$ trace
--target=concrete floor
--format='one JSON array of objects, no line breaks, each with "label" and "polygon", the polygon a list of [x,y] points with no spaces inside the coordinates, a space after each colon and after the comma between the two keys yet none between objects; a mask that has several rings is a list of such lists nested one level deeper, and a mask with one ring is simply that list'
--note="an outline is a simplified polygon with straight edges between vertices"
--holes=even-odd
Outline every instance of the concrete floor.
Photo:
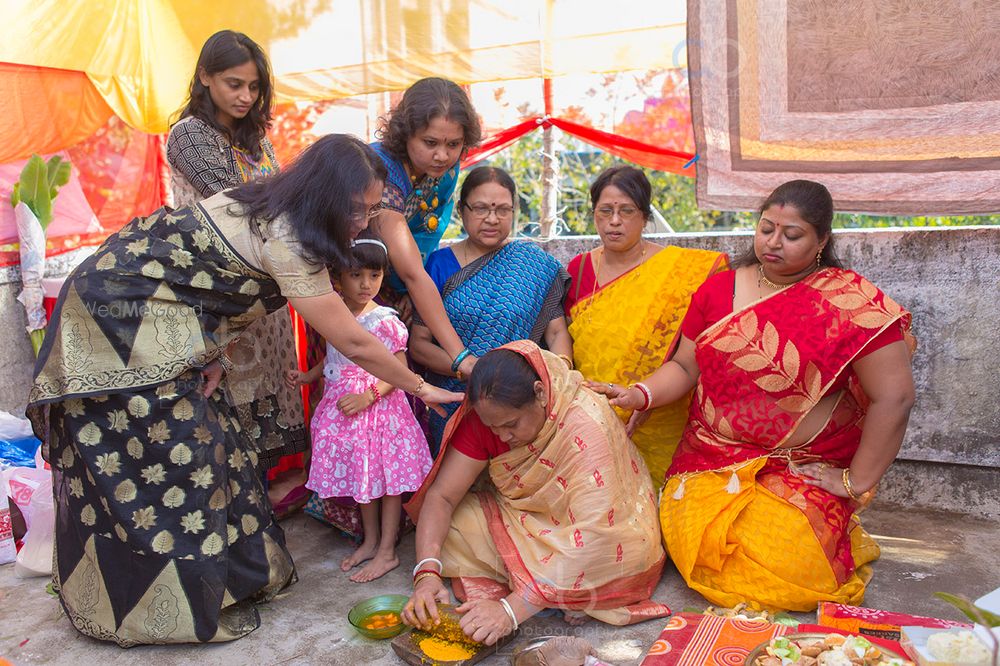
[{"label": "concrete floor", "polygon": [[[386,641],[370,641],[356,635],[346,620],[348,609],[358,601],[380,593],[407,593],[413,561],[413,534],[405,536],[399,550],[402,566],[381,579],[367,584],[350,583],[336,565],[353,545],[341,535],[298,513],[283,523],[301,580],[276,601],[261,607],[262,627],[232,644],[140,647],[127,650],[86,638],[75,631],[62,614],[57,600],[45,592],[47,578],[17,579],[11,566],[0,567],[0,655],[20,666],[39,664],[114,665],[146,662],[162,666],[186,664],[362,664],[366,666],[401,665]],[[865,525],[880,542],[883,555],[876,567],[865,605],[870,607],[961,620],[957,611],[932,597],[935,591],[946,591],[975,598],[1000,586],[1000,524],[953,514],[920,512],[883,507],[870,510],[865,516]],[[574,630],[556,617],[527,621],[515,643],[534,636],[574,633],[590,640],[605,660],[620,665],[637,663],[665,623],[660,619],[621,629],[592,621]],[[687,607],[703,608],[707,602],[684,585],[676,571],[669,567],[653,597],[679,611]],[[509,658],[503,652],[480,662],[486,666],[509,664]]]}]

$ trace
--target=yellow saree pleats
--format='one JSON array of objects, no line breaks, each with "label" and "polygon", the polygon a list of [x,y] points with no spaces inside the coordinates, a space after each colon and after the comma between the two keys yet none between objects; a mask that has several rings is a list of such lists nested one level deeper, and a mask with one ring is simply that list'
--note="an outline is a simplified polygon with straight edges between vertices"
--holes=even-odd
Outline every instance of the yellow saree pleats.
[{"label": "yellow saree pleats", "polygon": [[[716,252],[667,246],[640,265],[574,305],[569,329],[574,341],[574,363],[587,380],[631,384],[642,380],[663,364],[679,341],[680,327],[688,308],[692,294],[709,276],[725,266],[727,256]],[[648,420],[633,434],[632,439],[644,458],[656,488],[661,485],[686,422],[690,397],[654,410]],[[616,410],[624,422],[631,413]]]},{"label": "yellow saree pleats", "polygon": [[851,548],[857,569],[840,585],[812,526],[801,510],[769,492],[754,480],[767,459],[762,457],[735,471],[740,483],[740,491],[732,495],[726,490],[733,472],[729,470],[701,473],[684,480],[684,502],[671,499],[682,481],[678,475],[669,479],[663,492],[660,514],[664,540],[674,563],[688,584],[712,603],[721,606],[732,606],[744,602],[757,609],[813,611],[818,601],[830,601],[856,605],[862,603],[866,584],[872,575],[870,563],[879,557],[879,547],[854,518],[851,529]]}]

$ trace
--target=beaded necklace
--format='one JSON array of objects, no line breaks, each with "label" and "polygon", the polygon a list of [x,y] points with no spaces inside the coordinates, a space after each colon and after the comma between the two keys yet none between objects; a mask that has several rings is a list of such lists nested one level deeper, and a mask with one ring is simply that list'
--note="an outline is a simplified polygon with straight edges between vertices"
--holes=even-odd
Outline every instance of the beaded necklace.
[{"label": "beaded necklace", "polygon": [[438,193],[439,189],[439,179],[431,178],[425,175],[418,183],[416,176],[409,176],[414,187],[413,194],[418,202],[416,207],[421,219],[422,225],[425,230],[432,233],[436,231],[439,225],[439,219],[436,213],[439,203]]}]

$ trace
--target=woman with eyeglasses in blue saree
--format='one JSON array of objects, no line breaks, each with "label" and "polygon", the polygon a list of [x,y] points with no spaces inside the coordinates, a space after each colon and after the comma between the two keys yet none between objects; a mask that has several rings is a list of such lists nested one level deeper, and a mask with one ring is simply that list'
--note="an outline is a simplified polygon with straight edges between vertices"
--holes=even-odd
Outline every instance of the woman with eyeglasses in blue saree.
[{"label": "woman with eyeglasses in blue saree", "polygon": [[[571,366],[572,346],[562,306],[570,277],[556,259],[531,242],[511,240],[518,198],[515,183],[508,173],[495,167],[479,167],[469,172],[462,185],[458,203],[467,237],[460,242],[435,252],[428,258],[427,271],[440,291],[448,317],[470,354],[477,356],[515,340],[526,339],[545,346]],[[414,322],[410,344],[412,358],[428,369],[427,380],[455,391],[464,391],[465,375],[434,338],[429,328],[418,317]],[[433,453],[439,448],[447,418],[431,413],[429,442]],[[459,407],[457,403],[446,407],[449,416]]]}]

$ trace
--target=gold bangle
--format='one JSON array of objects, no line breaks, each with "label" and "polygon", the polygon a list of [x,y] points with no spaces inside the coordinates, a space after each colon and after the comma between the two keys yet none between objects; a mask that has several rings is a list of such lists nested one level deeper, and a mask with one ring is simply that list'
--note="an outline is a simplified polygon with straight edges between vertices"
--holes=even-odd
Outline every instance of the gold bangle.
[{"label": "gold bangle", "polygon": [[414,590],[421,580],[431,577],[435,577],[443,580],[441,576],[438,574],[427,572],[419,574],[414,580],[413,585]]},{"label": "gold bangle", "polygon": [[417,375],[418,377],[418,381],[417,385],[413,391],[412,390],[412,395],[419,397],[425,385],[425,378],[421,376]]},{"label": "gold bangle", "polygon": [[850,478],[850,468],[848,467],[843,469],[842,478],[842,482],[846,492],[851,499],[855,501],[859,501],[861,497],[856,492],[853,488]]},{"label": "gold bangle", "polygon": [[561,354],[556,356],[563,360],[572,371],[574,368],[574,362],[570,357],[566,355]]}]

